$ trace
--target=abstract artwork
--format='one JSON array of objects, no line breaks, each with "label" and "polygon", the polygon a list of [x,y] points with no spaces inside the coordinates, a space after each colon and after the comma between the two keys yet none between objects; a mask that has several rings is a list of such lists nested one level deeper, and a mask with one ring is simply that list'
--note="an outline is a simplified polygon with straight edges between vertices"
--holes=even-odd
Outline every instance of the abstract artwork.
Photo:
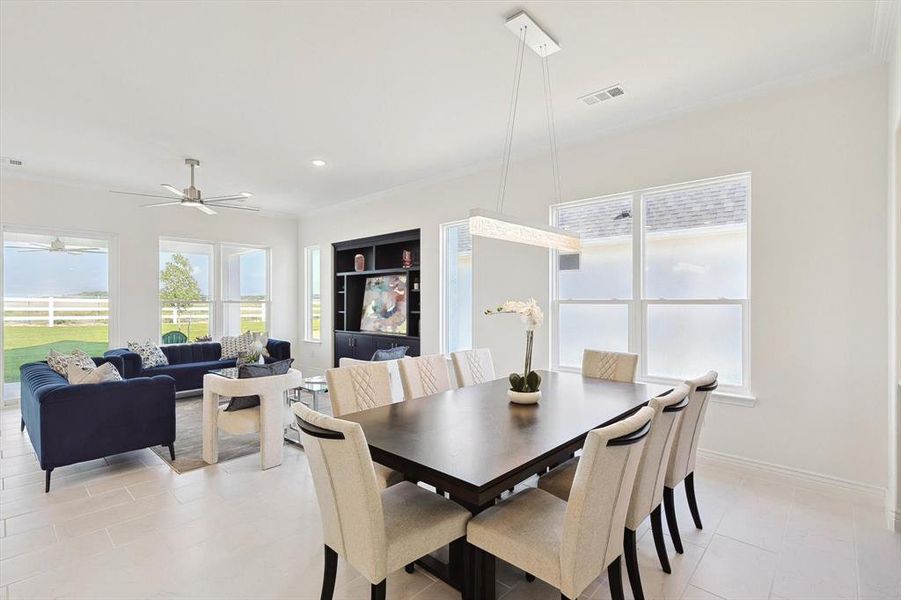
[{"label": "abstract artwork", "polygon": [[392,333],[403,335],[407,335],[407,316],[406,312],[407,290],[407,274],[373,277],[367,277],[364,291],[362,317],[360,331]]}]

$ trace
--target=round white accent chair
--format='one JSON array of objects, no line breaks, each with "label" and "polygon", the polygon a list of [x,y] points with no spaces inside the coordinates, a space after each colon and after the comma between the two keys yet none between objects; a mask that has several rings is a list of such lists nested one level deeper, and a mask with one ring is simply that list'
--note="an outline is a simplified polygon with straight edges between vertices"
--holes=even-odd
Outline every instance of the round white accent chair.
[{"label": "round white accent chair", "polygon": [[717,388],[718,372],[711,370],[702,376],[685,382],[689,387],[690,401],[682,416],[672,448],[665,478],[663,497],[665,514],[671,538],[678,553],[684,552],[676,518],[674,499],[674,488],[684,481],[687,500],[694,523],[697,529],[703,528],[697,503],[694,484],[694,469],[701,429],[711,393]]},{"label": "round white accent chair", "polygon": [[418,357],[406,357],[399,360],[399,368],[406,400],[418,398],[447,391],[452,389],[448,370],[446,357],[441,354],[435,354]]},{"label": "round white accent chair", "polygon": [[[342,415],[390,404],[394,402],[392,394],[389,369],[385,362],[362,362],[351,366],[328,369],[326,375],[333,415],[338,418]],[[403,474],[374,462],[377,479],[383,489],[403,481]]]},{"label": "round white accent chair", "polygon": [[[663,395],[650,400],[647,408],[653,411],[653,418],[641,458],[625,521],[624,536],[624,554],[634,599],[644,600],[638,565],[636,541],[636,531],[644,520],[650,515],[653,536],[661,568],[667,573],[671,572],[663,535],[661,512],[664,478],[671,448],[682,411],[688,403],[689,387],[682,383],[676,388]],[[547,491],[564,500],[571,497],[571,489],[579,463],[585,458],[571,459],[539,479],[539,488]]]},{"label": "round white accent chair", "polygon": [[308,459],[322,519],[325,557],[321,600],[333,599],[338,556],[342,557],[370,582],[372,600],[385,600],[387,575],[430,553],[452,543],[463,544],[470,512],[457,504],[406,481],[382,490],[377,479],[364,433],[359,424],[327,416],[312,410],[300,403],[295,403],[293,409]]},{"label": "round white accent chair", "polygon": [[[203,429],[202,433],[203,447],[203,460],[210,464],[218,462],[218,429],[234,434],[260,433],[260,453],[262,470],[280,465],[283,459],[284,443],[284,429],[286,425],[286,406],[285,393],[304,384],[301,371],[291,368],[286,374],[243,379],[233,379],[210,373],[203,376]],[[219,408],[219,397],[259,395],[260,406],[229,412]]]},{"label": "round white accent chair", "polygon": [[467,540],[477,551],[471,559],[476,565],[484,552],[494,555],[558,588],[563,598],[576,599],[606,568],[612,597],[616,600],[623,599],[620,559],[623,552],[622,533],[637,471],[654,412],[651,408],[643,407],[633,415],[614,424],[589,432],[568,493],[568,502],[542,489],[531,488],[511,496],[472,518],[467,528]]},{"label": "round white accent chair", "polygon": [[637,354],[598,350],[584,349],[583,354],[582,367],[581,371],[583,376],[613,381],[634,383],[638,356]]},{"label": "round white accent chair", "polygon": [[451,357],[458,386],[463,387],[479,384],[496,379],[495,369],[490,349],[486,348],[480,348],[471,350],[452,352]]}]

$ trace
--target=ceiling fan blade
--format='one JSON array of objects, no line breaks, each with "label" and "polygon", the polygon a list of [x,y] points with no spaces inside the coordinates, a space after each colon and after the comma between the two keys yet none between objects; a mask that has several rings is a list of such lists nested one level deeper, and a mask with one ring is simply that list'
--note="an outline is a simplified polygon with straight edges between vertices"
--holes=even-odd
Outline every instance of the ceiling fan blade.
[{"label": "ceiling fan blade", "polygon": [[177,188],[169,184],[161,184],[161,186],[175,195],[180,198],[184,198],[185,197],[183,192]]},{"label": "ceiling fan blade", "polygon": [[210,198],[204,198],[205,203],[213,202],[236,201],[245,201],[248,197],[241,194],[225,196]]},{"label": "ceiling fan blade", "polygon": [[215,204],[214,206],[217,208],[223,208],[248,211],[259,212],[260,208],[256,207],[240,206],[236,206],[225,204]]},{"label": "ceiling fan blade", "polygon": [[165,202],[146,204],[140,206],[142,207],[154,207],[167,206],[178,205],[182,203],[179,199],[174,201]]},{"label": "ceiling fan blade", "polygon": [[114,190],[109,190],[110,193],[114,193],[118,194],[127,195],[166,199],[172,200],[172,196],[164,195],[150,194],[133,192]]},{"label": "ceiling fan blade", "polygon": [[191,205],[208,215],[213,215],[217,214],[216,212],[208,207],[207,207],[202,204],[193,204]]}]

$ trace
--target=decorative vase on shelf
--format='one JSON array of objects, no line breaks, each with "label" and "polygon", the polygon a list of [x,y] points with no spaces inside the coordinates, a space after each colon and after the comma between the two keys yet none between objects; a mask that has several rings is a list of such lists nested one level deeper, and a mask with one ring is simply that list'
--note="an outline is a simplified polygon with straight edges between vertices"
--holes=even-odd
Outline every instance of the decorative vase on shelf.
[{"label": "decorative vase on shelf", "polygon": [[403,268],[411,268],[413,265],[413,256],[411,250],[402,250],[402,264]]},{"label": "decorative vase on shelf", "polygon": [[355,271],[359,272],[365,270],[365,259],[364,255],[360,254],[356,254],[354,258],[354,267]]},{"label": "decorative vase on shelf", "polygon": [[534,299],[530,297],[529,301],[508,301],[494,309],[485,310],[486,315],[506,313],[518,314],[526,328],[526,347],[523,373],[510,373],[509,378],[511,386],[507,393],[511,402],[518,404],[535,404],[540,400],[541,396],[540,388],[541,378],[539,374],[531,369],[531,363],[533,346],[534,330],[543,323],[543,312]]}]

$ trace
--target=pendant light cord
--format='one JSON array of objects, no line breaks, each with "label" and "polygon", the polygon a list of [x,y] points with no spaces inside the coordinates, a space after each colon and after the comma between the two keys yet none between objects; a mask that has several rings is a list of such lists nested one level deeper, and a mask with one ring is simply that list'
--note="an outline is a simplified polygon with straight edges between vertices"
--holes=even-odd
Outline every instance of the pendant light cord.
[{"label": "pendant light cord", "polygon": [[508,175],[511,160],[513,136],[519,93],[526,42],[527,27],[521,27],[520,32],[520,43],[517,48],[510,104],[502,165],[502,174],[497,197],[497,212],[502,213]]},{"label": "pendant light cord", "polygon": [[562,195],[561,190],[560,176],[557,144],[555,122],[553,109],[550,79],[548,63],[547,49],[546,45],[542,47],[542,56],[541,58],[545,97],[545,104],[548,127],[549,142],[552,167],[552,173],[554,180],[554,195],[555,203],[560,203]]}]

